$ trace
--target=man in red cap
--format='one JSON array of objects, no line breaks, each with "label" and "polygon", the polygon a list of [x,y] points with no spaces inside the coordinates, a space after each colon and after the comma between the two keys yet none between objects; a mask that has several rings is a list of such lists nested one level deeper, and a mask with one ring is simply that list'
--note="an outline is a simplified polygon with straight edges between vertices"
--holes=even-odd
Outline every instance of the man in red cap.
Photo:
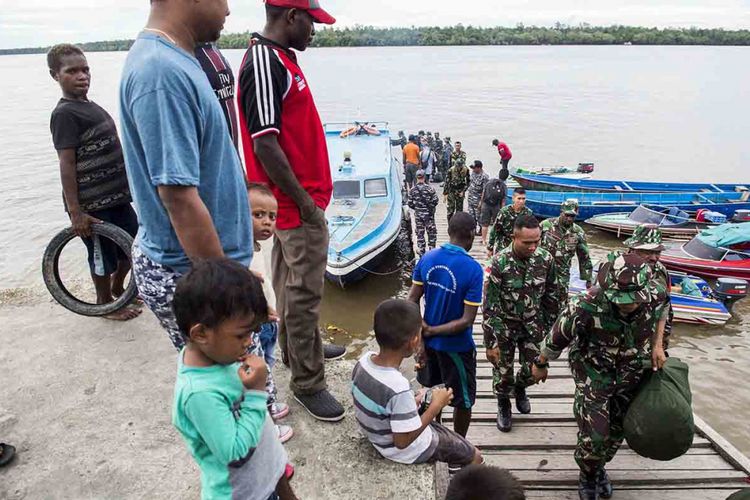
[{"label": "man in red cap", "polygon": [[269,184],[278,202],[277,229],[273,251],[273,285],[277,298],[277,310],[280,318],[279,343],[292,371],[290,385],[296,399],[318,420],[339,421],[344,417],[344,408],[327,390],[324,371],[324,349],[327,360],[345,354],[342,347],[337,353],[329,352],[337,346],[323,346],[318,325],[329,239],[325,213],[332,194],[332,181],[323,127],[309,87],[293,50],[304,51],[315,36],[314,23],[333,24],[336,20],[320,7],[317,0],[266,0],[266,25],[262,33],[253,34],[239,74],[238,103],[244,155],[249,180]]}]

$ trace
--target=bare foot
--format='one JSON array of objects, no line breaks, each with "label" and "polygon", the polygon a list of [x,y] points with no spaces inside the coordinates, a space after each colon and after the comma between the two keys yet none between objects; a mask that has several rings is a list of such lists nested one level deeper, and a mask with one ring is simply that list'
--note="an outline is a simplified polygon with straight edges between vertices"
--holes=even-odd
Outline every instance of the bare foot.
[{"label": "bare foot", "polygon": [[133,319],[137,317],[142,313],[141,309],[129,307],[124,308],[108,315],[103,316],[104,320],[105,319],[116,321],[127,321]]},{"label": "bare foot", "polygon": [[[137,295],[131,300],[130,304],[135,306],[142,307],[144,304],[143,300]],[[124,293],[124,290],[119,291],[115,291],[114,288],[111,292],[112,297],[116,300],[118,298]]]}]

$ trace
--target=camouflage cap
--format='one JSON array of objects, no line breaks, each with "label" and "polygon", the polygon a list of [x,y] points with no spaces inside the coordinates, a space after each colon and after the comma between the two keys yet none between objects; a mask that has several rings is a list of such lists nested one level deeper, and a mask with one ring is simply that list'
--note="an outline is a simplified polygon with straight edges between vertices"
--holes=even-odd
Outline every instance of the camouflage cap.
[{"label": "camouflage cap", "polygon": [[567,215],[577,215],[579,211],[579,204],[577,199],[566,199],[561,205],[561,213]]},{"label": "camouflage cap", "polygon": [[651,268],[644,259],[634,254],[610,254],[600,270],[598,277],[599,283],[604,291],[606,297],[610,302],[621,305],[646,303],[650,301],[650,295],[648,287],[652,276]]},{"label": "camouflage cap", "polygon": [[662,243],[662,236],[661,232],[657,226],[649,224],[637,226],[631,238],[627,239],[624,243],[628,248],[639,250],[654,251],[661,251],[665,248]]}]

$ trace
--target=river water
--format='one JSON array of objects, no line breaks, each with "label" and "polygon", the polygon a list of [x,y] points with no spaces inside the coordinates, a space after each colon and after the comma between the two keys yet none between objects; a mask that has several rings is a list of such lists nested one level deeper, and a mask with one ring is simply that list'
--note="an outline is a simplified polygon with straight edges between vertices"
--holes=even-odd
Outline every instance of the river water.
[{"label": "river water", "polygon": [[[750,181],[747,118],[750,114],[748,48],[725,47],[481,47],[312,49],[300,57],[324,121],[389,120],[392,131],[432,130],[462,141],[470,159],[482,159],[491,173],[497,172],[497,156],[489,141],[501,136],[513,150],[512,166],[552,166],[594,161],[598,178],[727,182]],[[49,116],[59,97],[59,89],[47,72],[44,55],[0,56],[0,152],[0,193],[0,289],[41,287],[40,260],[44,245],[67,222],[61,204],[59,176],[49,131]],[[749,299],[735,308],[735,318],[725,327],[676,326],[672,353],[690,362],[695,410],[746,454],[750,454],[750,333],[750,303]],[[372,311],[382,299],[403,294],[409,277],[397,272],[388,276],[373,276],[343,291],[327,284],[321,319],[334,339],[349,344],[356,354],[370,335]],[[93,78],[90,96],[118,119],[117,88],[125,53],[91,53],[89,57]],[[595,256],[619,245],[619,240],[587,228]],[[226,55],[237,71],[243,51],[227,51]]]}]

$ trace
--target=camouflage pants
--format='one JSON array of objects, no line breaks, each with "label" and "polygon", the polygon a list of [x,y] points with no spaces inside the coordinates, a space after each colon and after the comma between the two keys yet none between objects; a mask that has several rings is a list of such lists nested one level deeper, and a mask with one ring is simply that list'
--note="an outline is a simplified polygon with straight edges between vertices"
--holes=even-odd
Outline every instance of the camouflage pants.
[{"label": "camouflage pants", "polygon": [[468,212],[474,219],[475,225],[479,226],[480,211],[479,204],[480,196],[476,195],[470,194],[467,201],[468,205]]},{"label": "camouflage pants", "polygon": [[[510,397],[516,387],[524,388],[534,384],[531,374],[531,362],[540,354],[539,345],[543,337],[543,329],[536,324],[533,319],[526,323],[505,320],[503,327],[499,328],[492,326],[492,320],[486,320],[485,328],[489,327],[493,330],[500,353],[499,361],[493,368],[493,393],[499,397]],[[516,348],[518,348],[520,368],[514,377],[514,364]]]},{"label": "camouflage pants", "polygon": [[185,342],[177,325],[172,306],[176,284],[181,274],[170,268],[155,262],[145,255],[136,243],[132,248],[132,271],[140,296],[146,305],[154,314],[168,335],[174,347],[179,351],[184,347]]},{"label": "camouflage pants", "polygon": [[579,354],[570,352],[570,364],[576,386],[575,390],[573,411],[579,428],[577,442],[574,457],[581,471],[587,475],[592,475],[613,459],[624,439],[624,418],[644,373],[642,361],[639,357],[624,364],[618,363],[617,367],[605,370],[593,366]]},{"label": "camouflage pants", "polygon": [[415,214],[415,225],[417,245],[420,256],[426,253],[427,249],[425,242],[425,232],[427,235],[427,244],[430,250],[436,248],[437,230],[433,213],[425,215],[419,214]]},{"label": "camouflage pants", "polygon": [[449,222],[452,217],[452,215],[457,212],[463,211],[464,199],[464,195],[449,194],[447,198],[447,218]]}]

